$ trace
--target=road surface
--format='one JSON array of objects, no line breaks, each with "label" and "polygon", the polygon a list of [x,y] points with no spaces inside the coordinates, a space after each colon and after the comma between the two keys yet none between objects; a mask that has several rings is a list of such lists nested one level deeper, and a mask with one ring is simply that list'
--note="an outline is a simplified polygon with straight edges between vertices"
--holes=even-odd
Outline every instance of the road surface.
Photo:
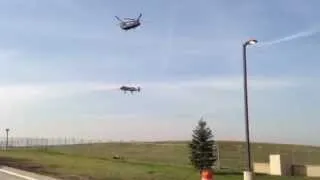
[{"label": "road surface", "polygon": [[2,172],[0,172],[0,179],[3,180],[25,180],[25,179],[17,177],[17,176],[10,175]]},{"label": "road surface", "polygon": [[39,175],[32,173],[11,168],[7,167],[1,167],[0,170],[0,180],[56,180],[56,179],[49,177],[47,177]]}]

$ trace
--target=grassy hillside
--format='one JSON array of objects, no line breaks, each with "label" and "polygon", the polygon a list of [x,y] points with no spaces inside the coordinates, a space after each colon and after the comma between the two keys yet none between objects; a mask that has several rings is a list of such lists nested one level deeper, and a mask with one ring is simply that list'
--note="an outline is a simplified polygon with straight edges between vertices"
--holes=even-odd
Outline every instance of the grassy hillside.
[{"label": "grassy hillside", "polygon": [[[166,164],[182,166],[189,166],[187,142],[163,142],[159,143],[111,143],[103,144],[81,145],[57,147],[51,148],[52,150],[67,154],[72,154],[102,158],[111,158],[114,154],[119,155],[130,161],[149,162],[160,164]],[[278,153],[289,156],[295,164],[320,164],[320,147],[316,147],[296,145],[270,144],[261,143],[252,144],[252,150],[255,162],[268,162],[269,154]],[[218,141],[220,163],[221,167],[239,170],[243,168],[245,161],[245,144],[242,142]]]},{"label": "grassy hillside", "polygon": [[[160,143],[113,143],[51,147],[45,151],[38,149],[17,149],[6,152],[0,152],[0,161],[3,164],[30,170],[46,174],[50,174],[67,179],[73,176],[73,179],[79,179],[75,176],[87,177],[89,179],[115,179],[149,179],[162,180],[199,179],[199,173],[194,171],[190,165],[188,159],[188,151],[186,142],[164,142]],[[316,147],[292,145],[258,144],[253,144],[254,160],[260,162],[267,161],[269,153],[275,153],[279,152],[283,154],[291,155],[292,150],[298,152],[294,158],[296,162],[300,162],[300,164],[309,163],[320,164],[320,148]],[[221,172],[217,176],[218,179],[241,179],[241,169],[244,163],[244,144],[240,142],[219,142],[218,144],[220,149],[221,165],[233,170],[233,174],[222,174],[225,172]],[[259,176],[257,180],[270,179],[286,179],[266,176]],[[114,154],[123,157],[123,159],[113,159]],[[296,178],[287,178],[291,180]],[[300,178],[295,179],[300,180]]]}]

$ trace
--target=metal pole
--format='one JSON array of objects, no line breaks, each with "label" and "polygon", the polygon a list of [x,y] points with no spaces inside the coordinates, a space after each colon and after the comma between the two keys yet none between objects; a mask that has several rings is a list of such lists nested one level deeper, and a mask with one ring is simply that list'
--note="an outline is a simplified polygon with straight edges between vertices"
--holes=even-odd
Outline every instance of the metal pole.
[{"label": "metal pole", "polygon": [[6,151],[8,149],[9,141],[8,137],[9,129],[7,127],[6,132]]},{"label": "metal pole", "polygon": [[218,143],[216,143],[216,148],[217,158],[216,162],[217,160],[216,167],[219,171],[221,168],[220,152],[220,151]]},{"label": "metal pole", "polygon": [[248,101],[248,96],[247,79],[247,67],[246,52],[246,48],[247,44],[246,42],[243,46],[243,74],[244,82],[243,86],[244,90],[244,97],[245,115],[245,125],[246,135],[247,161],[247,170],[250,172],[252,172],[251,152],[250,142],[249,125],[249,118]]}]

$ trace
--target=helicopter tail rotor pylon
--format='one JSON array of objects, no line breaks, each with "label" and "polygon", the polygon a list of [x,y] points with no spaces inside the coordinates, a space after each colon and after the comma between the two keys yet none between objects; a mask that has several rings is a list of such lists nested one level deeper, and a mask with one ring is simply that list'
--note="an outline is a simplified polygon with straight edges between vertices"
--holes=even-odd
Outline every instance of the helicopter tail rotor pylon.
[{"label": "helicopter tail rotor pylon", "polygon": [[142,13],[140,13],[137,19],[138,20],[140,20],[141,16],[142,18]]}]

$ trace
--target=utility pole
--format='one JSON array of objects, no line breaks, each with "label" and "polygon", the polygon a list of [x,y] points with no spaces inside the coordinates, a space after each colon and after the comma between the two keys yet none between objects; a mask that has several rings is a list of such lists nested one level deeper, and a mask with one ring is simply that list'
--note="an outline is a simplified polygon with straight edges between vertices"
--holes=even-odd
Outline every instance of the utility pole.
[{"label": "utility pole", "polygon": [[248,45],[253,45],[257,43],[257,40],[254,39],[246,41],[243,45],[243,78],[244,100],[245,120],[245,129],[246,141],[246,145],[247,153],[246,151],[247,159],[247,168],[245,172],[244,173],[244,180],[253,180],[253,170],[251,156],[250,138],[249,127],[249,117],[248,98],[248,94],[247,75],[247,64],[246,49]]},{"label": "utility pole", "polygon": [[11,129],[7,128],[6,129],[6,150],[8,150],[9,142],[9,130]]}]

